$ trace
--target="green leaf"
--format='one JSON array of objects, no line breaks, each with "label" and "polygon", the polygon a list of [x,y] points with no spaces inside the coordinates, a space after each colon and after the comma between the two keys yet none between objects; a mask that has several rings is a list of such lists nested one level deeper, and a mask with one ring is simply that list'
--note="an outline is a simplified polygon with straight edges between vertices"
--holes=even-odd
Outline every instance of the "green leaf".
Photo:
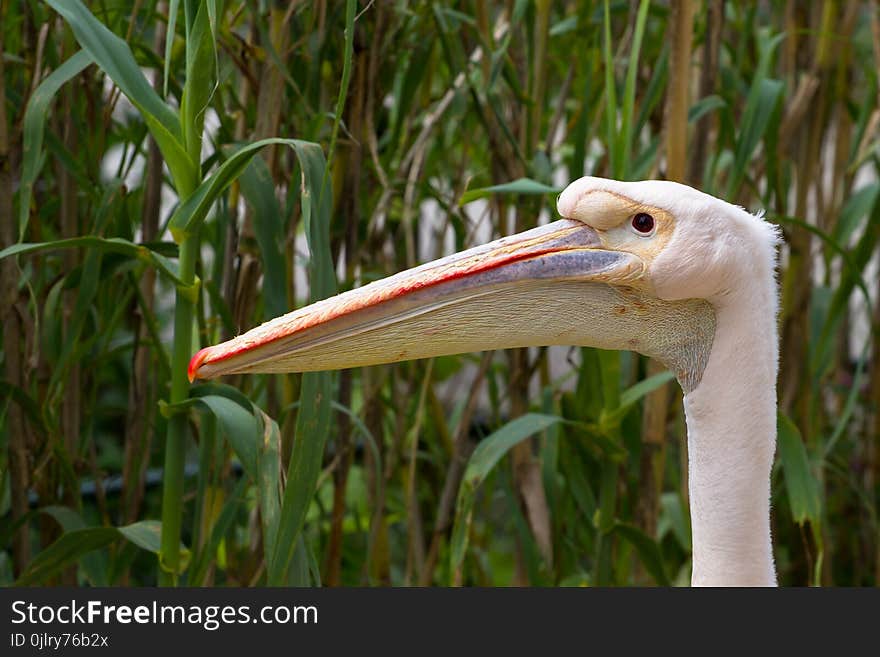
[{"label": "green leaf", "polygon": [[331,186],[324,176],[327,166],[323,152],[318,144],[307,142],[297,142],[294,147],[301,166],[301,197],[302,217],[310,253],[309,269],[310,281],[310,300],[314,302],[332,296],[336,293],[336,278],[330,246],[330,227],[333,195]]},{"label": "green leaf", "polygon": [[[118,533],[137,546],[154,554],[159,555],[161,547],[161,522],[153,520],[145,520],[118,528]],[[183,572],[187,569],[190,559],[190,550],[181,543],[180,548],[179,571]]]},{"label": "green leaf", "polygon": [[[824,339],[828,336],[823,334],[823,330],[829,317],[831,304],[833,297],[833,289],[825,285],[816,284],[810,292],[810,298],[808,310],[808,349],[810,368],[814,378],[825,376],[833,365],[837,340]],[[834,338],[840,336],[838,332],[834,331]],[[837,329],[837,322],[834,322],[834,328]]]},{"label": "green leaf", "polygon": [[580,511],[581,517],[577,522],[592,522],[598,505],[595,495],[585,475],[584,465],[579,459],[575,458],[574,450],[568,445],[565,453],[569,458],[561,459],[567,489],[570,493],[576,507]]},{"label": "green leaf", "polygon": [[27,566],[25,570],[15,582],[15,586],[31,586],[37,584],[44,584],[62,570],[71,565],[90,552],[106,546],[119,538],[119,532],[113,527],[94,527],[69,531],[64,533],[54,542],[36,555]]},{"label": "green leaf", "polygon": [[470,190],[463,193],[459,201],[459,205],[462,206],[475,200],[487,197],[495,193],[536,195],[551,194],[559,194],[562,190],[561,188],[553,187],[528,178],[521,178],[514,181],[488,187]]},{"label": "green leaf", "polygon": [[[81,518],[72,510],[60,507],[47,507],[42,510],[57,520],[65,528],[65,533],[54,542],[36,555],[16,582],[15,586],[26,586],[45,583],[62,570],[96,550],[109,545],[120,538],[125,538],[141,548],[159,554],[161,524],[156,521],[142,521],[118,528],[110,527],[84,527]],[[181,543],[181,570],[186,568],[189,558],[189,550]]]},{"label": "green leaf", "polygon": [[264,557],[267,563],[271,560],[280,522],[281,504],[281,437],[279,428],[276,422],[260,410],[259,414],[262,421],[262,435],[257,452],[258,478],[256,483],[260,507],[260,515],[262,524]]},{"label": "green leaf", "polygon": [[[81,267],[74,271],[80,275],[76,285],[76,302],[69,320],[61,352],[55,364],[49,386],[51,390],[66,378],[76,356],[76,351],[81,343],[81,335],[87,320],[94,310],[93,302],[98,293],[101,279],[102,248],[92,248],[87,251]],[[118,202],[122,197],[121,193],[122,181],[117,180],[107,185],[100,203],[94,228],[95,233],[102,232],[111,212],[118,208]]]},{"label": "green leaf", "polygon": [[511,448],[533,435],[555,424],[563,421],[562,417],[533,413],[529,413],[511,421],[481,441],[469,460],[463,479],[463,484],[473,489],[478,487],[499,461]]},{"label": "green leaf", "polygon": [[784,87],[782,81],[773,79],[767,77],[775,50],[785,37],[785,33],[781,33],[766,42],[760,41],[761,52],[758,65],[740,122],[740,128],[735,149],[733,165],[727,192],[727,198],[734,198],[747,172],[747,166],[756,148],[765,134],[781,98]]},{"label": "green leaf", "polygon": [[[14,534],[23,526],[28,523],[37,515],[38,511],[33,509],[15,519],[7,517],[3,523],[0,523],[0,545],[7,546],[11,546]],[[4,385],[0,382],[0,386]]]},{"label": "green leaf", "polygon": [[658,543],[636,527],[623,523],[615,523],[614,532],[633,546],[639,556],[641,562],[645,568],[654,578],[657,584],[661,586],[670,586],[671,584],[665,570],[662,553]]},{"label": "green leaf", "polygon": [[44,507],[39,510],[43,513],[50,516],[57,521],[64,531],[70,531],[88,528],[87,527],[81,516],[75,511],[67,507],[53,505]]},{"label": "green leaf", "polygon": [[268,583],[273,586],[284,585],[287,580],[287,573],[315,488],[321,465],[325,445],[330,429],[330,404],[332,392],[331,373],[319,372],[302,375],[301,406],[297,415],[294,446],[287,475],[287,483],[282,500],[281,517],[274,544],[273,557],[268,565]]},{"label": "green leaf", "polygon": [[806,520],[815,526],[819,526],[821,507],[819,485],[811,470],[805,446],[797,426],[781,411],[778,416],[778,437],[779,453],[782,465],[787,493],[793,518],[798,524],[803,525]]},{"label": "green leaf", "polygon": [[321,148],[315,144],[294,139],[276,138],[268,138],[242,147],[236,151],[225,161],[218,168],[212,175],[202,182],[190,196],[178,206],[169,221],[169,227],[176,241],[180,243],[185,237],[194,233],[204,220],[213,204],[228,187],[233,182],[241,175],[262,148],[274,144],[291,146],[297,154],[301,162],[304,158],[302,153],[313,147]]},{"label": "green leaf", "polygon": [[340,123],[342,119],[350,81],[353,59],[354,24],[357,10],[357,0],[346,0],[346,13],[344,38],[343,68],[340,83],[340,90],[337,98],[328,152],[328,164],[325,168],[321,191],[329,178],[331,167],[335,153]]},{"label": "green leaf", "polygon": [[[639,94],[638,112],[632,134],[636,136],[642,135],[644,128],[650,117],[654,116],[660,103],[664,97],[667,88],[669,48],[665,43],[659,54],[658,61],[652,65],[652,75],[645,89]],[[636,180],[640,179],[638,170],[640,161],[642,167],[647,169],[655,160],[654,156],[648,157],[649,153],[645,151],[637,155],[632,172],[632,179]],[[652,141],[655,152],[660,139],[660,135],[655,135]]]},{"label": "green leaf", "polygon": [[[18,405],[25,414],[28,420],[39,433],[42,436],[46,436],[49,432],[42,414],[42,409],[39,403],[25,390],[22,387],[13,385],[5,381],[0,380],[0,398],[2,398],[5,407],[7,397]],[[5,529],[0,531],[0,538],[3,537]],[[1,540],[0,545],[5,544]]]},{"label": "green leaf", "polygon": [[151,115],[174,135],[179,136],[177,116],[157,95],[135,60],[127,43],[112,32],[93,15],[80,0],[47,0],[48,4],[54,8],[68,23],[81,46],[107,74],[127,97],[144,112]]},{"label": "green leaf", "polygon": [[81,50],[68,59],[42,82],[35,90],[29,99],[24,118],[23,133],[22,172],[19,193],[19,240],[23,239],[29,217],[34,184],[38,176],[44,160],[42,148],[45,129],[51,102],[55,95],[62,86],[93,62],[89,54]]},{"label": "green leaf", "polygon": [[597,512],[594,518],[594,526],[603,534],[607,534],[614,529],[616,521],[615,517],[618,497],[617,491],[620,469],[614,461],[606,461],[601,463],[599,488],[598,507]]},{"label": "green leaf", "polygon": [[602,399],[605,407],[619,407],[622,401],[620,389],[621,371],[621,365],[620,352],[611,350],[597,349],[595,352],[599,366],[599,374],[601,382]]},{"label": "green leaf", "polygon": [[605,107],[604,111],[606,132],[606,143],[612,176],[618,178],[622,177],[622,164],[617,146],[617,122],[618,108],[614,64],[611,43],[611,21],[609,0],[604,0],[603,29],[603,56],[605,73],[604,77],[605,83]]},{"label": "green leaf", "polygon": [[160,548],[161,538],[161,522],[148,520],[138,522],[125,526],[119,528],[119,531],[123,536],[136,545],[150,552],[158,553]]},{"label": "green leaf", "polygon": [[478,488],[498,462],[511,448],[538,432],[564,420],[557,416],[529,413],[509,422],[485,438],[473,452],[466,467],[458,497],[451,544],[451,565],[453,571],[457,570],[463,560],[467,545],[469,532],[472,520],[472,510]]},{"label": "green leaf", "polygon": [[390,137],[390,143],[396,147],[399,143],[400,134],[407,116],[414,101],[418,98],[417,91],[420,86],[430,79],[427,72],[436,39],[435,33],[431,32],[418,41],[407,55],[405,66],[401,65],[396,72],[395,83],[394,101],[389,111]]},{"label": "green leaf", "polygon": [[589,587],[591,583],[590,575],[582,571],[578,571],[562,578],[557,585],[560,587]]},{"label": "green leaf", "polygon": [[[296,421],[293,449],[287,473],[287,481],[282,500],[281,517],[273,550],[273,556],[267,565],[268,583],[273,586],[288,584],[288,572],[315,488],[320,471],[324,448],[330,429],[333,376],[330,372],[313,372],[303,374],[299,401],[300,406]],[[297,155],[302,169],[301,203],[303,223],[311,257],[309,264],[311,301],[316,301],[336,294],[336,283],[330,246],[330,225],[332,198],[332,186],[326,175],[326,162],[319,145],[307,142],[290,143]]]},{"label": "green leaf", "polygon": [[290,565],[288,569],[286,585],[292,587],[304,587],[310,585],[310,557],[308,548],[302,532],[298,534],[296,547]]},{"label": "green leaf", "polygon": [[163,95],[167,97],[168,93],[169,74],[175,36],[176,36],[176,26],[179,9],[179,0],[170,0],[168,7],[168,17],[165,41],[165,52],[163,68]]},{"label": "green leaf", "polygon": [[281,207],[276,196],[274,183],[268,167],[262,157],[254,157],[239,179],[242,194],[253,209],[254,229],[262,263],[263,283],[264,316],[266,320],[282,315],[289,310],[286,281],[287,275],[287,268],[282,250],[284,242],[284,227]]},{"label": "green leaf", "polygon": [[193,560],[188,577],[187,584],[191,586],[203,586],[204,579],[210,565],[211,559],[217,552],[223,539],[229,532],[232,527],[238,511],[245,501],[245,494],[250,483],[249,478],[241,477],[223,507],[212,528],[210,538]]},{"label": "green leaf", "polygon": [[178,191],[194,188],[197,180],[197,162],[192,162],[186,152],[177,115],[157,94],[139,67],[127,43],[117,36],[99,21],[80,0],[46,0],[69,24],[79,44],[139,110],[162,153],[175,181]]},{"label": "green leaf", "polygon": [[661,495],[660,505],[661,509],[658,521],[657,534],[662,539],[668,530],[672,532],[682,549],[689,553],[692,549],[691,529],[688,514],[680,493],[676,492],[666,492]]},{"label": "green leaf", "polygon": [[721,97],[717,95],[710,95],[700,99],[690,108],[688,114],[688,123],[696,123],[704,116],[714,111],[727,106],[727,102]]},{"label": "green leaf", "polygon": [[650,393],[666,384],[674,379],[675,375],[670,371],[664,371],[651,376],[635,384],[621,393],[619,406],[607,414],[603,414],[601,419],[603,424],[619,422],[637,402]]},{"label": "green leaf", "polygon": [[[86,523],[78,513],[72,509],[61,506],[49,506],[40,508],[40,512],[50,516],[57,521],[65,532],[87,529]],[[93,551],[82,556],[79,560],[84,573],[92,586],[108,586],[105,563],[100,554]]]},{"label": "green leaf", "polygon": [[39,243],[21,243],[10,246],[0,252],[0,259],[7,257],[24,255],[37,252],[73,248],[93,248],[101,251],[122,254],[154,266],[158,271],[168,277],[170,281],[179,286],[183,286],[183,281],[179,277],[177,265],[173,262],[152,249],[160,248],[155,245],[137,244],[121,238],[105,238],[94,236],[79,237]]},{"label": "green leaf", "polygon": [[621,176],[628,176],[630,172],[630,164],[632,145],[636,79],[639,68],[639,57],[646,24],[647,15],[650,4],[650,0],[641,0],[639,6],[631,48],[625,83],[622,111],[622,126],[618,133],[618,150],[621,163]]},{"label": "green leaf", "polygon": [[229,442],[240,461],[245,472],[252,481],[258,481],[257,464],[257,447],[261,438],[261,432],[256,418],[253,413],[227,397],[209,394],[188,399],[181,403],[172,405],[168,404],[164,405],[166,414],[197,405],[202,406],[217,418]]},{"label": "green leaf", "polygon": [[200,1],[186,39],[186,77],[181,100],[180,118],[183,141],[191,162],[198,166],[201,154],[203,126],[205,113],[217,84],[217,61],[215,48],[216,38],[216,19],[212,20],[214,0]]},{"label": "green leaf", "polygon": [[549,30],[548,34],[552,37],[557,37],[573,31],[577,29],[579,18],[578,14],[575,13],[555,23]]},{"label": "green leaf", "polygon": [[776,107],[782,95],[783,85],[782,81],[766,78],[758,82],[755,95],[749,98],[741,123],[742,127],[735,152],[733,167],[735,176],[734,180],[742,178],[748,163],[758,144],[766,131]]},{"label": "green leaf", "polygon": [[863,219],[871,214],[880,196],[880,181],[862,187],[857,191],[850,195],[840,212],[839,218],[834,227],[833,239],[837,244],[846,248],[851,237],[860,225]]},{"label": "green leaf", "polygon": [[[335,401],[332,401],[331,406],[334,411],[347,415],[354,428],[358,430],[366,442],[378,471],[381,471],[382,465],[382,455],[379,449],[376,439],[372,433],[361,418],[350,409],[342,405]],[[375,494],[377,499],[381,495],[382,483],[377,477],[375,484]]]}]

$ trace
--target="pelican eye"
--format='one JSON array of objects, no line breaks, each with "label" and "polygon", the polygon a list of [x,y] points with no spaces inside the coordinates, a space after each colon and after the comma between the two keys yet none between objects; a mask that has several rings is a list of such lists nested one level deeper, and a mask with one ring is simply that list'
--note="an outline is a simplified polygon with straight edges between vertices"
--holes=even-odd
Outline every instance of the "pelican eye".
[{"label": "pelican eye", "polygon": [[645,213],[639,213],[634,215],[631,221],[631,225],[636,232],[641,235],[647,235],[653,233],[655,226],[655,221],[652,215]]}]

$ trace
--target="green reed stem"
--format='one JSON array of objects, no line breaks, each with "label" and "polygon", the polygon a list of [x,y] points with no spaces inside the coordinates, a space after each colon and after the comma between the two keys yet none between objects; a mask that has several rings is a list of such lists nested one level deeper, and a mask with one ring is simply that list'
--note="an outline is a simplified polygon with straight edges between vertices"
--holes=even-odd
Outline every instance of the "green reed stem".
[{"label": "green reed stem", "polygon": [[[162,505],[162,525],[159,584],[165,586],[177,585],[180,566],[180,544],[183,506],[183,492],[187,423],[187,414],[175,413],[169,421],[165,453]],[[192,331],[194,315],[194,304],[186,289],[178,289],[176,296],[170,401],[172,405],[186,400],[189,392],[189,382],[187,376],[187,367],[192,348]],[[192,285],[195,280],[195,266],[198,253],[199,238],[197,232],[186,237],[181,244],[179,261],[180,277],[185,284]]]}]

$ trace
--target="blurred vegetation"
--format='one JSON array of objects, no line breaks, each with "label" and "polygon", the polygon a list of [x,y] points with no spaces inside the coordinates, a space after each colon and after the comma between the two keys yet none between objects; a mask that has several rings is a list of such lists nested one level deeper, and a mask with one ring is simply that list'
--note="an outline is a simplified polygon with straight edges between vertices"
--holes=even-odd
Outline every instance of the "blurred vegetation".
[{"label": "blurred vegetation", "polygon": [[283,2],[156,1],[0,1],[0,312],[3,328],[0,423],[0,581],[4,584],[423,584],[543,585],[682,584],[690,580],[690,541],[680,392],[663,370],[633,354],[571,349],[561,369],[546,349],[469,355],[307,376],[234,376],[219,383],[188,385],[185,364],[198,347],[228,338],[289,309],[491,237],[532,226],[553,211],[556,190],[579,175],[678,179],[767,215],[783,227],[779,450],[773,477],[773,537],[781,584],[876,585],[880,576],[880,317],[878,313],[880,8],[876,2],[591,1]]}]

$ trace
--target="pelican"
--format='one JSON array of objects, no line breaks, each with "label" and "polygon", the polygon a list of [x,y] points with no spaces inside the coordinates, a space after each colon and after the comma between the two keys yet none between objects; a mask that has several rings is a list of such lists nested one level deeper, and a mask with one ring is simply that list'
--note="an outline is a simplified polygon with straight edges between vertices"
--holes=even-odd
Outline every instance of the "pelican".
[{"label": "pelican", "polygon": [[770,475],[776,440],[776,382],[778,365],[776,255],[780,238],[776,227],[739,207],[682,184],[666,181],[624,182],[587,176],[571,183],[558,198],[558,221],[431,262],[290,312],[226,342],[200,350],[189,364],[189,378],[211,378],[230,373],[296,372],[337,369],[501,348],[570,345],[634,351],[658,359],[675,374],[682,389],[688,441],[689,500],[692,528],[692,586],[776,586],[770,531]]}]

